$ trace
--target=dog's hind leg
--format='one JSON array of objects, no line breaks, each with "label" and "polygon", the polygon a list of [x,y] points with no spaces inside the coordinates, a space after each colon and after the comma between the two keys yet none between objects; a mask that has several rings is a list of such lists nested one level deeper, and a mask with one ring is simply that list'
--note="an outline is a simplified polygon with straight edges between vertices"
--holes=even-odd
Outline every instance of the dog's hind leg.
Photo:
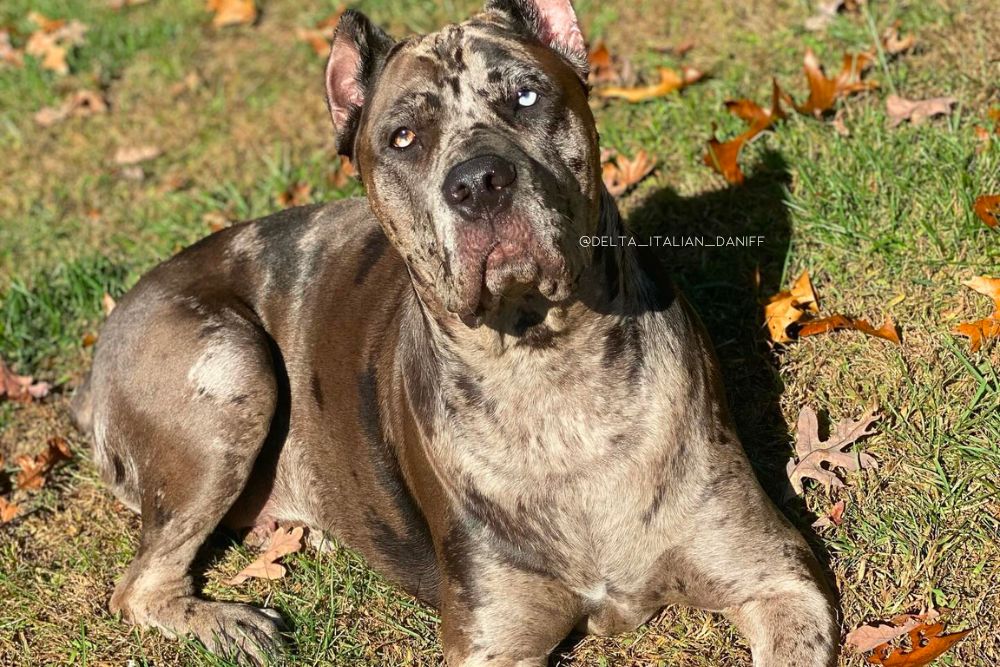
[{"label": "dog's hind leg", "polygon": [[189,570],[200,547],[244,490],[259,453],[268,436],[277,403],[277,383],[266,337],[251,323],[232,313],[206,324],[179,323],[161,318],[147,335],[141,348],[121,339],[106,360],[95,360],[95,381],[106,383],[95,389],[95,443],[98,459],[114,463],[101,466],[110,484],[130,489],[143,518],[139,550],[112,596],[110,608],[138,625],[156,627],[170,636],[193,635],[214,652],[262,663],[281,646],[279,614],[243,604],[208,601],[196,596]]}]

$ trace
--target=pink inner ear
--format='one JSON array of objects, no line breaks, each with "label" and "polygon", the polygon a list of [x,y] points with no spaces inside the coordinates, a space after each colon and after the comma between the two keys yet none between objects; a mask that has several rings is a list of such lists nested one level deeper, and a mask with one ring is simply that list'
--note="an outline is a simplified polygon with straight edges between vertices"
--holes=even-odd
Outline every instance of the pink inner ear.
[{"label": "pink inner ear", "polygon": [[536,4],[542,24],[543,33],[542,38],[551,45],[557,45],[572,53],[586,53],[586,44],[573,8],[569,0],[537,0]]},{"label": "pink inner ear", "polygon": [[326,70],[327,91],[333,122],[338,129],[346,122],[352,107],[359,107],[363,102],[363,92],[358,81],[360,54],[357,46],[351,38],[338,35],[334,41]]}]

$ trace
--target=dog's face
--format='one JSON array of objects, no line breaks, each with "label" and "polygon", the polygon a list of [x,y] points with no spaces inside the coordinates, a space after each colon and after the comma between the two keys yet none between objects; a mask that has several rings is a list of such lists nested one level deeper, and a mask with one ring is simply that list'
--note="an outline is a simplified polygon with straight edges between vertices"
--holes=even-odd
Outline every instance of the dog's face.
[{"label": "dog's face", "polygon": [[600,180],[597,135],[586,92],[586,49],[569,0],[492,0],[483,14],[435,33],[395,43],[358,13],[346,13],[337,31],[327,71],[328,96],[340,151],[355,160],[375,212],[393,244],[404,257],[419,291],[469,323],[485,320],[504,303],[538,301],[557,304],[571,297],[578,277],[591,254],[579,245],[579,236],[594,234],[599,216]]}]

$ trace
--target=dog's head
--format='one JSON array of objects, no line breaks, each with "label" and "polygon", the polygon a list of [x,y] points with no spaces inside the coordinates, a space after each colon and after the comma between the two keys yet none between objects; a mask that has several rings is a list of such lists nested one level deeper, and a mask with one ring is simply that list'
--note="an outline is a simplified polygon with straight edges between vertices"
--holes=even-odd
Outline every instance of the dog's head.
[{"label": "dog's head", "polygon": [[599,218],[600,180],[597,134],[587,99],[587,50],[570,0],[489,0],[484,13],[435,33],[395,42],[356,11],[345,12],[335,35],[326,74],[328,99],[339,151],[355,161],[375,212],[393,244],[405,258],[416,285],[448,311],[471,321],[487,320],[504,302],[535,301],[558,303],[568,300],[590,254],[580,247],[579,236],[595,233]]}]

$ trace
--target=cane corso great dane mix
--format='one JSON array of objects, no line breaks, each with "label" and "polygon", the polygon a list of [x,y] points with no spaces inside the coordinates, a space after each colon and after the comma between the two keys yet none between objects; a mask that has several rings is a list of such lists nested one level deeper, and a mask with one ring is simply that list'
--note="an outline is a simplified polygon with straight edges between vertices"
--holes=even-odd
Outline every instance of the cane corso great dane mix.
[{"label": "cane corso great dane mix", "polygon": [[152,270],[122,299],[103,329],[90,378],[73,401],[77,421],[93,438],[96,463],[119,500],[142,515],[141,544],[109,603],[130,621],[175,635],[195,635],[212,650],[259,662],[281,658],[280,616],[271,610],[198,598],[189,571],[196,553],[214,529],[298,521],[355,549],[375,568],[441,612],[445,662],[453,667],[543,666],[554,647],[575,629],[604,635],[636,628],[668,603],[686,604],[723,613],[746,635],[758,667],[825,667],[834,663],[840,636],[834,608],[812,552],[759,486],[731,424],[710,342],[694,314],[649,260],[624,244],[587,248],[580,237],[624,236],[616,205],[602,185],[597,132],[588,102],[586,46],[569,0],[489,0],[483,13],[433,34],[395,41],[356,11],[343,14],[326,71],[326,90],[339,152],[354,159],[368,196],[289,210],[215,233]]}]

